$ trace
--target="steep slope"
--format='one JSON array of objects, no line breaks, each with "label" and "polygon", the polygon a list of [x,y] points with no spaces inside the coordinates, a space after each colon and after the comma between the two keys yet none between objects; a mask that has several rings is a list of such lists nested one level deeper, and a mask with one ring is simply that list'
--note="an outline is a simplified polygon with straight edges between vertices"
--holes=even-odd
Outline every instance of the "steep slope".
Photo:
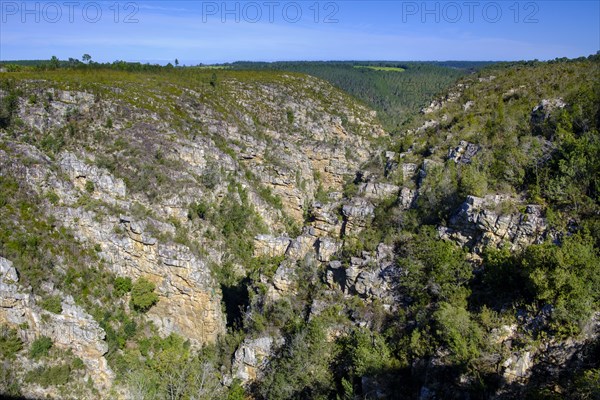
[{"label": "steep slope", "polygon": [[597,57],[588,59],[498,65],[462,79],[452,89],[433,101],[395,141],[392,147],[365,164],[341,194],[334,192],[314,203],[304,233],[296,238],[259,236],[256,245],[267,255],[277,257],[276,265],[254,278],[252,300],[243,325],[248,336],[235,353],[233,375],[249,383],[251,392],[260,398],[276,399],[344,396],[348,398],[516,398],[559,394],[580,398],[597,393],[600,283],[598,165],[600,116],[600,67]]},{"label": "steep slope", "polygon": [[[2,391],[55,397],[210,398],[304,399],[309,398],[452,398],[597,397],[600,308],[600,199],[599,195],[600,65],[597,58],[497,65],[465,77],[436,99],[394,137],[387,137],[376,122],[376,115],[324,82],[292,73],[179,69],[137,74],[89,69],[3,75],[0,149],[2,290],[8,294],[0,312],[2,357],[16,367],[4,367]],[[78,327],[88,340],[61,340],[62,325]],[[104,371],[87,386],[80,385],[96,365]]]},{"label": "steep slope", "polygon": [[[328,84],[306,76],[274,73],[226,73],[215,77],[211,72],[186,70],[157,74],[132,74],[109,71],[61,71],[2,75],[3,126],[0,156],[2,187],[2,258],[7,273],[18,276],[17,282],[5,279],[14,302],[2,309],[2,320],[27,344],[40,335],[50,336],[56,347],[68,350],[74,343],[61,337],[61,330],[47,328],[54,318],[64,317],[74,303],[91,313],[103,328],[90,341],[101,349],[105,332],[110,346],[97,354],[96,359],[106,353],[114,368],[125,345],[135,348],[154,327],[162,338],[175,333],[197,345],[215,342],[225,331],[221,287],[215,278],[223,276],[224,264],[242,277],[252,269],[253,237],[258,233],[291,232],[302,224],[306,208],[320,191],[338,190],[373,153],[376,139],[384,135],[371,112]],[[136,296],[136,283],[148,281],[158,296],[143,292]],[[109,385],[112,374],[105,364],[103,385]],[[57,305],[48,312],[40,310],[52,298]],[[34,367],[23,360],[21,374]],[[83,311],[79,324],[92,318]],[[30,394],[44,393],[29,385]],[[50,321],[36,317],[40,312],[50,317]],[[61,243],[56,235],[68,235]],[[77,355],[87,360],[83,349]]]}]

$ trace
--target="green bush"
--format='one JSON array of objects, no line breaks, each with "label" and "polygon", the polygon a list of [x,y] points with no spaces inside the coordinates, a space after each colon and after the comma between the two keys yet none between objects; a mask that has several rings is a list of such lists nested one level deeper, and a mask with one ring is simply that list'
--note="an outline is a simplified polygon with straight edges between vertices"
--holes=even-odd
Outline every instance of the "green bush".
[{"label": "green bush", "polygon": [[230,387],[228,392],[227,395],[227,400],[245,400],[246,398],[245,391],[242,385],[239,380],[236,379]]},{"label": "green bush", "polygon": [[206,219],[210,210],[210,206],[207,203],[203,202],[197,202],[199,203],[191,204],[189,209],[188,212],[188,218],[191,220],[197,217],[201,219]]},{"label": "green bush", "polygon": [[341,337],[337,342],[338,352],[337,367],[344,371],[344,375],[351,380],[355,378],[359,378],[363,376],[372,376],[387,371],[393,364],[390,350],[383,337],[375,332],[369,331],[363,328],[356,328],[349,335]]},{"label": "green bush", "polygon": [[0,359],[13,359],[18,352],[22,350],[23,344],[20,338],[19,338],[15,329],[12,329],[5,325],[0,328]]},{"label": "green bush", "polygon": [[44,299],[39,303],[40,307],[55,314],[60,314],[62,311],[62,307],[61,298],[58,294],[54,296],[50,296]]},{"label": "green bush", "polygon": [[294,122],[294,115],[293,111],[288,109],[286,112],[286,113],[288,124],[292,125]]},{"label": "green bush", "polygon": [[436,333],[443,343],[447,345],[451,352],[450,360],[455,364],[464,365],[479,356],[479,351],[481,343],[483,337],[483,333],[475,321],[471,320],[470,314],[465,308],[443,302],[434,314],[434,319],[436,323]]},{"label": "green bush", "polygon": [[586,322],[600,300],[600,257],[591,237],[574,235],[565,238],[560,245],[549,243],[529,246],[523,253],[511,254],[507,251],[487,251],[484,261],[484,281],[488,286],[492,298],[483,299],[492,305],[499,299],[510,300],[517,305],[521,302],[534,302],[540,306],[552,305],[552,326],[559,332],[570,334],[578,332],[580,325]]},{"label": "green bush", "polygon": [[269,364],[264,379],[258,383],[258,392],[263,398],[270,399],[315,398],[324,398],[332,390],[333,382],[333,377],[329,368],[329,364],[332,360],[332,345],[327,340],[322,324],[318,320],[314,320],[304,326],[300,326],[286,338],[286,342]]},{"label": "green bush", "polygon": [[19,97],[18,92],[12,87],[13,85],[11,83],[8,94],[4,95],[2,101],[0,104],[0,128],[7,128],[11,125],[12,119],[18,107],[18,103]]},{"label": "green bush", "polygon": [[124,295],[125,293],[129,293],[132,289],[132,281],[130,277],[116,277],[114,283],[114,294],[119,297]]},{"label": "green bush", "polygon": [[85,188],[86,192],[90,193],[90,194],[94,192],[95,190],[95,185],[93,181],[88,180],[87,182],[86,180]]},{"label": "green bush", "polygon": [[134,309],[140,312],[145,312],[149,310],[152,306],[158,302],[158,295],[154,293],[155,285],[151,282],[144,278],[140,278],[132,285],[131,290],[131,301]]},{"label": "green bush", "polygon": [[40,367],[32,371],[28,372],[24,380],[29,383],[37,383],[43,387],[54,386],[61,386],[67,384],[69,381],[71,373],[71,367],[67,364],[62,364],[62,365],[47,367]]},{"label": "green bush", "polygon": [[32,342],[29,353],[31,358],[38,359],[44,356],[47,356],[49,352],[53,345],[52,341],[49,337],[45,336],[41,336]]}]

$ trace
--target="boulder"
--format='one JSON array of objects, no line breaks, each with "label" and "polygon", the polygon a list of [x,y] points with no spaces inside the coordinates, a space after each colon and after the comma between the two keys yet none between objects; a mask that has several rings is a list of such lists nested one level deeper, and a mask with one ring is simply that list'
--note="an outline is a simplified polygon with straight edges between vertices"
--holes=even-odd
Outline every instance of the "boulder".
[{"label": "boulder", "polygon": [[455,148],[451,148],[448,153],[448,158],[458,164],[470,164],[473,157],[477,154],[480,149],[480,146],[464,141],[460,141],[459,145]]},{"label": "boulder", "polygon": [[257,235],[254,239],[254,256],[279,257],[285,255],[288,248],[291,242],[291,239],[286,237],[275,237],[271,235]]},{"label": "boulder", "polygon": [[344,217],[344,221],[343,234],[346,235],[356,234],[363,230],[371,222],[374,217],[374,212],[375,208],[373,204],[366,199],[358,197],[356,197],[342,207],[342,213]]},{"label": "boulder", "polygon": [[339,205],[338,203],[330,203],[324,204],[320,202],[314,202],[311,211],[312,220],[311,225],[314,229],[314,234],[319,237],[324,236],[339,237],[341,233],[342,223],[338,213]]},{"label": "boulder", "polygon": [[556,110],[563,109],[567,104],[560,98],[555,98],[553,99],[544,99],[536,106],[532,109],[531,118],[531,123],[536,124],[543,122],[549,118],[552,113]]},{"label": "boulder", "polygon": [[341,248],[342,244],[334,239],[326,237],[323,237],[318,240],[317,245],[317,259],[322,262],[329,262],[332,256],[338,252]]},{"label": "boulder", "polygon": [[253,339],[246,338],[235,352],[232,368],[232,373],[234,377],[240,379],[243,384],[246,384],[257,379],[260,375],[261,371],[266,365],[268,359],[275,347],[282,345],[284,342],[282,338],[274,338],[270,336],[265,336]]},{"label": "boulder", "polygon": [[363,197],[372,200],[382,200],[389,197],[393,196],[397,196],[400,189],[398,186],[384,183],[367,182],[359,185],[358,194]]}]

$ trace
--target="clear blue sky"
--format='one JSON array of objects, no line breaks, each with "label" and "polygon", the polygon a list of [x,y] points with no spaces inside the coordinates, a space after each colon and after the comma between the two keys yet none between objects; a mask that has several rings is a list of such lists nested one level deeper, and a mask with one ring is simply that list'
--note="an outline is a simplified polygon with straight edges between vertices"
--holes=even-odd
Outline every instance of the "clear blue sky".
[{"label": "clear blue sky", "polygon": [[0,0],[0,60],[20,59],[79,58],[87,52],[97,61],[125,60],[129,61],[168,62],[178,58],[182,64],[211,63],[245,60],[493,60],[552,59],[558,57],[578,57],[596,53],[600,48],[600,1],[480,1],[470,0],[448,1],[280,1],[276,0],[227,2],[219,1],[77,1],[73,0],[28,2]]}]

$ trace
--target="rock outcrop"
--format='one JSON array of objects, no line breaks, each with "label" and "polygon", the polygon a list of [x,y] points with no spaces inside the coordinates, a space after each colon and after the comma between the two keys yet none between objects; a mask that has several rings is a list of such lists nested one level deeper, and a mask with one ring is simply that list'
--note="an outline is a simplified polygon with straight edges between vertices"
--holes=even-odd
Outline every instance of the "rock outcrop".
[{"label": "rock outcrop", "polygon": [[331,203],[323,204],[319,202],[315,202],[312,207],[311,214],[312,220],[311,225],[314,229],[314,234],[317,236],[323,236],[340,237],[342,230],[342,222],[339,213],[339,203]]},{"label": "rock outcrop", "polygon": [[56,314],[42,309],[37,304],[36,297],[31,293],[31,289],[24,288],[19,285],[19,278],[17,272],[10,261],[0,257],[0,323],[18,329],[18,334],[24,342],[29,343],[42,336],[46,336],[50,338],[55,346],[64,350],[71,350],[76,356],[81,358],[86,366],[88,376],[99,390],[107,390],[111,386],[114,376],[104,357],[108,350],[108,346],[104,340],[106,335],[104,331],[95,320],[80,307],[75,304],[73,298],[69,296],[63,297],[61,314]]},{"label": "rock outcrop", "polygon": [[245,339],[235,353],[232,367],[233,377],[240,379],[243,383],[247,383],[256,379],[260,376],[261,371],[265,366],[269,357],[277,346],[283,344],[283,338],[274,338],[270,336],[266,336],[253,339]]},{"label": "rock outcrop", "polygon": [[397,196],[400,189],[398,186],[390,184],[374,182],[367,182],[359,185],[358,191],[359,195],[371,200],[382,200],[393,196]]},{"label": "rock outcrop", "polygon": [[59,166],[65,172],[78,188],[90,192],[97,190],[114,197],[126,197],[126,188],[122,179],[116,179],[107,171],[103,170],[92,165],[87,164],[77,158],[75,154],[68,152],[63,152],[59,160]]},{"label": "rock outcrop", "polygon": [[536,132],[540,132],[543,128],[543,124],[557,111],[566,107],[568,105],[560,98],[556,98],[552,99],[543,99],[538,105],[534,107],[531,113],[531,117],[530,121],[532,126]]},{"label": "rock outcrop", "polygon": [[545,219],[542,215],[541,207],[537,205],[526,205],[524,212],[512,211],[501,211],[502,203],[509,202],[513,205],[516,200],[501,196],[491,195],[484,198],[470,196],[450,218],[448,227],[440,227],[439,231],[441,238],[454,240],[462,246],[468,246],[479,252],[486,246],[499,246],[507,242],[512,249],[523,248],[530,244],[542,242],[547,233],[548,228]]},{"label": "rock outcrop", "polygon": [[350,264],[346,267],[339,261],[333,261],[329,262],[325,276],[325,280],[330,288],[340,290],[346,294],[351,295],[357,295],[367,300],[379,300],[388,308],[393,307],[395,303],[397,294],[395,293],[400,275],[400,271],[393,261],[393,248],[380,243],[375,254],[364,252],[362,257],[351,257]]},{"label": "rock outcrop", "polygon": [[285,255],[287,250],[291,243],[291,239],[284,237],[275,237],[271,235],[259,235],[254,238],[254,256],[279,257]]},{"label": "rock outcrop", "polygon": [[464,141],[460,141],[458,146],[449,150],[448,158],[456,163],[466,164],[470,164],[473,157],[477,154],[480,149],[478,145]]},{"label": "rock outcrop", "polygon": [[342,213],[344,217],[343,233],[345,236],[349,235],[358,234],[368,226],[374,217],[375,206],[365,198],[356,197],[342,207]]},{"label": "rock outcrop", "polygon": [[199,259],[185,246],[160,242],[144,229],[153,224],[153,220],[136,221],[126,216],[115,217],[110,216],[99,222],[94,218],[94,214],[77,209],[64,208],[56,215],[61,215],[63,223],[77,231],[82,239],[99,244],[101,249],[99,254],[114,273],[136,279],[143,277],[155,283],[160,301],[149,311],[148,316],[157,326],[162,335],[167,335],[173,332],[183,335],[196,344],[212,343],[225,329],[225,318],[221,309],[221,292],[212,277],[206,261]]}]

